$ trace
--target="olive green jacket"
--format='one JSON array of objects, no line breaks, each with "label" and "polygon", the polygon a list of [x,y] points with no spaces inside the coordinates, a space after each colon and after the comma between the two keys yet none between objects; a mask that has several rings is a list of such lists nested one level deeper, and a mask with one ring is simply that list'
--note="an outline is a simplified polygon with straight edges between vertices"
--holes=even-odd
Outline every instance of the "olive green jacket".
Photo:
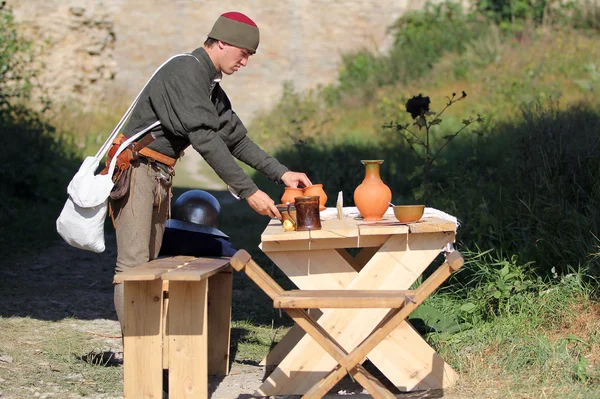
[{"label": "olive green jacket", "polygon": [[216,172],[220,178],[242,198],[246,198],[258,190],[253,181],[247,176],[236,162],[234,157],[266,175],[269,180],[279,183],[282,176],[288,169],[256,145],[247,135],[247,130],[233,109],[227,95],[217,82],[211,96],[210,88],[217,71],[204,48],[198,48],[191,53],[196,57],[184,56],[174,58],[159,70],[143,91],[124,130],[124,134],[128,137],[159,119],[161,123],[153,132],[156,140],[147,147],[177,159],[180,153],[190,144]]}]

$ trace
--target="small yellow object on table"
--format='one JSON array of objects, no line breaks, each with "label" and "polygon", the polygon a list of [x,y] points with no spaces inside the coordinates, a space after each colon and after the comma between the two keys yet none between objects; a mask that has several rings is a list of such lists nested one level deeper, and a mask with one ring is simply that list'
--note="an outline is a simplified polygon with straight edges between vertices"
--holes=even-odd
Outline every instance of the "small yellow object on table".
[{"label": "small yellow object on table", "polygon": [[282,224],[285,231],[293,231],[295,230],[295,226],[293,222],[291,220],[287,219],[285,220],[284,220]]}]

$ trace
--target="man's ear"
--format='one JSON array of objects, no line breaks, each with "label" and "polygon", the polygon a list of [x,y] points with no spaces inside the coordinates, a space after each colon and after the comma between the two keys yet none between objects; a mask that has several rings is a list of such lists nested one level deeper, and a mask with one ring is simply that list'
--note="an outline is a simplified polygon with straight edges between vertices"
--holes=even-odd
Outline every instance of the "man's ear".
[{"label": "man's ear", "polygon": [[221,50],[225,48],[226,45],[227,44],[219,40],[217,43],[218,46]]}]

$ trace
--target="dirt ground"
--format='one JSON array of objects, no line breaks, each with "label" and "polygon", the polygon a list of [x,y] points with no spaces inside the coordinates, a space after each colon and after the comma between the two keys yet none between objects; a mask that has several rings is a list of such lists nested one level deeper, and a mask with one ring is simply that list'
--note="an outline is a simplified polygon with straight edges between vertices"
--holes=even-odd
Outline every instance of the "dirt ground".
[{"label": "dirt ground", "polygon": [[[107,249],[102,255],[72,248],[60,240],[37,256],[24,258],[7,267],[0,268],[3,298],[0,302],[0,315],[4,318],[22,317],[44,321],[57,322],[68,320],[74,328],[89,334],[90,339],[99,339],[104,342],[109,352],[115,353],[118,357],[122,356],[122,350],[119,327],[114,310],[112,285],[113,267],[116,256],[115,240],[113,234],[107,234]],[[230,374],[225,377],[209,377],[210,398],[231,398],[250,397],[260,385],[265,375],[265,367],[242,361],[232,361]],[[345,397],[352,396],[357,397],[366,396],[359,385],[347,378],[335,387],[330,396]],[[423,392],[418,394],[400,395],[402,397],[441,397],[439,393]],[[42,390],[35,391],[32,397],[51,398],[58,397]],[[104,393],[100,393],[91,397],[101,399],[117,399]],[[12,396],[8,393],[2,393],[0,388],[0,398],[19,398],[23,396]],[[80,398],[76,395],[65,394],[65,398]],[[11,280],[20,284],[10,284]],[[43,324],[50,329],[51,324]],[[9,366],[18,367],[14,364]]]},{"label": "dirt ground", "polygon": [[[11,267],[0,269],[0,276],[3,281],[21,281],[20,287],[3,287],[3,299],[0,303],[0,315],[4,317],[26,317],[46,321],[59,321],[70,318],[74,319],[73,327],[90,335],[90,339],[100,339],[105,342],[108,352],[113,352],[118,360],[122,354],[122,348],[119,325],[114,311],[113,300],[112,280],[116,249],[114,243],[114,235],[107,234],[107,250],[100,255],[76,249],[62,242],[58,242],[36,257],[27,257],[14,263]],[[259,386],[264,371],[262,367],[233,362],[230,375],[224,378],[210,377],[211,398],[234,398],[244,394],[249,395]],[[108,399],[105,394],[98,394],[98,398]],[[0,398],[8,398],[0,389]],[[23,282],[28,285],[23,288]],[[45,394],[41,392],[36,397]],[[22,278],[25,273],[27,278]]]}]

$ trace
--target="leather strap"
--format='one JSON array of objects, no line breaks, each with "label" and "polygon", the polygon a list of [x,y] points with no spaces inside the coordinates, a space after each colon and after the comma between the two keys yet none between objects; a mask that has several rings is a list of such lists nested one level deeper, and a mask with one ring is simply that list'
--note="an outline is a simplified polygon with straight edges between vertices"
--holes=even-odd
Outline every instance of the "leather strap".
[{"label": "leather strap", "polygon": [[145,147],[139,151],[140,154],[146,157],[154,160],[164,164],[170,167],[174,167],[177,161],[177,159],[172,158],[165,155],[159,152],[153,150],[149,148]]},{"label": "leather strap", "polygon": [[155,140],[155,138],[152,134],[152,132],[147,132],[142,139],[137,142],[134,142],[133,149],[134,152],[138,152],[145,147],[151,143]]},{"label": "leather strap", "polygon": [[[139,142],[135,142],[133,147],[133,151],[138,153],[148,158],[153,160],[164,164],[170,167],[174,167],[177,161],[177,159],[172,158],[157,151],[147,148],[147,144],[148,145],[155,140],[154,136],[150,133],[147,133]],[[112,143],[118,145],[126,138],[123,134],[119,134]]]}]

